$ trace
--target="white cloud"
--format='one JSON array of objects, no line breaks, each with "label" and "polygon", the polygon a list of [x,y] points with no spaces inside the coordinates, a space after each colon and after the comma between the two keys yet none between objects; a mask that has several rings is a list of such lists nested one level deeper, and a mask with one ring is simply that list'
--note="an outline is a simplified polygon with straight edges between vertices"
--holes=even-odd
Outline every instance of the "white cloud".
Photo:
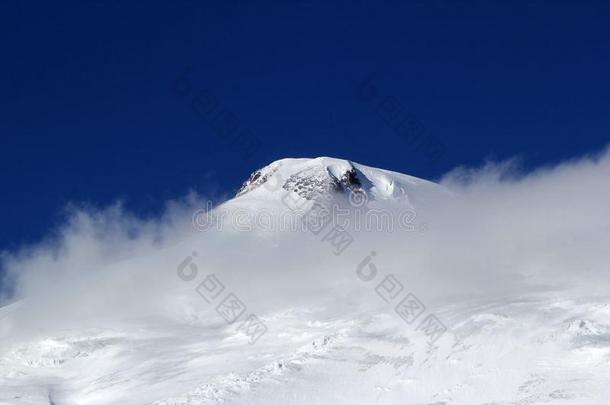
[{"label": "white cloud", "polygon": [[162,218],[141,220],[117,205],[101,210],[72,208],[70,219],[55,235],[37,245],[25,247],[17,252],[5,252],[2,261],[17,298],[28,302],[27,309],[16,322],[12,332],[26,333],[37,328],[77,325],[101,325],[130,317],[161,316],[177,321],[195,322],[205,311],[202,301],[194,292],[195,284],[185,283],[176,276],[176,267],[190,252],[197,251],[197,265],[202,274],[215,273],[244,300],[252,304],[258,312],[333,299],[337,305],[354,301],[364,306],[371,295],[358,292],[371,288],[357,279],[354,271],[357,264],[374,249],[377,253],[375,263],[384,274],[392,273],[423,300],[431,305],[471,294],[514,294],[537,288],[568,288],[591,294],[602,291],[609,281],[608,260],[610,189],[610,154],[606,151],[596,156],[579,159],[527,173],[514,174],[515,163],[486,164],[481,170],[460,169],[448,174],[441,182],[453,193],[418,210],[418,220],[427,223],[426,232],[355,233],[353,247],[344,255],[336,258],[322,241],[307,233],[277,235],[221,231],[195,232],[191,226],[191,215],[206,202],[193,194],[181,202],[171,202]]}]

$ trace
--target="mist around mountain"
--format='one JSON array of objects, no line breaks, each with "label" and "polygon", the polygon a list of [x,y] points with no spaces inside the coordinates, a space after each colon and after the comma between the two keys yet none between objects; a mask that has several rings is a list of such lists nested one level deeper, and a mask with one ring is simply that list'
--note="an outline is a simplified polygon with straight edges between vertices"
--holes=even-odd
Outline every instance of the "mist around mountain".
[{"label": "mist around mountain", "polygon": [[193,194],[169,203],[162,217],[142,219],[116,205],[100,210],[74,205],[69,210],[69,220],[38,244],[2,254],[7,286],[0,311],[0,404],[313,404],[610,404],[610,302],[608,298],[610,223],[610,156],[607,151],[525,173],[515,162],[489,163],[480,168],[458,168],[434,182],[341,159],[282,159],[254,171],[231,200],[213,204],[204,196]]}]

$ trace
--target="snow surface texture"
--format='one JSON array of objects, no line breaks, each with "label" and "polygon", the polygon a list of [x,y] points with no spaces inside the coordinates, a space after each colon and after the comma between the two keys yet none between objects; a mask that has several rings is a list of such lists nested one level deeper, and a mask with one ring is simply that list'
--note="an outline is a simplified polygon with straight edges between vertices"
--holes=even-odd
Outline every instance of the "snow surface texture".
[{"label": "snow surface texture", "polygon": [[[439,184],[339,159],[283,159],[254,172],[235,197],[214,208],[213,218],[230,217],[222,227],[204,226],[193,213],[206,202],[194,197],[185,202],[171,204],[165,217],[155,220],[136,219],[115,206],[103,211],[75,210],[68,223],[49,241],[2,257],[15,291],[13,303],[0,308],[0,404],[152,404],[157,405],[232,404],[610,404],[610,302],[608,295],[609,190],[610,160],[607,153],[516,178],[507,176],[506,167],[454,172]],[[333,221],[323,228],[285,229],[269,219],[289,218],[297,202],[308,216],[319,199],[350,209],[349,222],[342,224],[343,238],[336,238]],[[371,213],[388,212],[394,219],[411,212],[391,230],[355,226]],[[244,309],[235,321],[222,310],[222,302],[233,293]],[[255,337],[243,322],[253,314],[264,326]]]}]

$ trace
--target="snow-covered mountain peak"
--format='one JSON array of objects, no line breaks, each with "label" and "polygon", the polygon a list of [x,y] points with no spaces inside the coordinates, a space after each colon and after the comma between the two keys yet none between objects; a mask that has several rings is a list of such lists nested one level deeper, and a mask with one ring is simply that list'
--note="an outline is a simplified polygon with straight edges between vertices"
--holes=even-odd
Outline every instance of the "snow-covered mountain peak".
[{"label": "snow-covered mountain peak", "polygon": [[328,157],[318,157],[316,158],[289,158],[278,160],[252,173],[249,179],[245,181],[236,196],[240,198],[265,199],[282,196],[289,192],[294,192],[305,199],[312,199],[317,195],[330,193],[347,194],[351,192],[364,192],[369,200],[381,200],[410,201],[431,192],[439,193],[441,187],[434,183],[407,175],[382,169],[374,168],[347,160]]}]

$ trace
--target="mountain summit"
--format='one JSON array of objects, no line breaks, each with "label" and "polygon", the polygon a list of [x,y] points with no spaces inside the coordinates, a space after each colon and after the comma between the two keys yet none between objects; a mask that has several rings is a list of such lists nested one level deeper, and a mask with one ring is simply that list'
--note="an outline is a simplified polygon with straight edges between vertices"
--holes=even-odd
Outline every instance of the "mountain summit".
[{"label": "mountain summit", "polygon": [[424,198],[431,193],[438,194],[442,189],[440,185],[419,178],[391,171],[370,167],[347,160],[327,157],[315,158],[289,158],[278,160],[252,173],[236,194],[236,198],[267,199],[272,195],[293,192],[306,199],[312,199],[317,195],[331,193],[337,194],[364,193],[369,200],[383,200],[398,201],[413,205],[419,198]]}]

